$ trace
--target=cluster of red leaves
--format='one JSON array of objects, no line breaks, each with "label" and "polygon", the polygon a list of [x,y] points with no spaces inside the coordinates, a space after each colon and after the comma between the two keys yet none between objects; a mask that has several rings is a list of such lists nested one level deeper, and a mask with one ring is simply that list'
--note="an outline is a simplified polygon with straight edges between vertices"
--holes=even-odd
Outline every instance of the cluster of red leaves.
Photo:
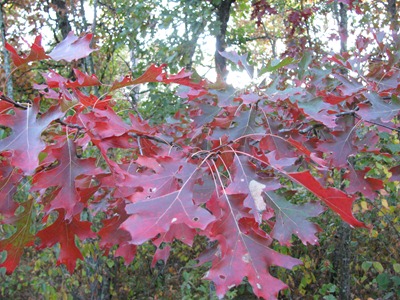
[{"label": "cluster of red leaves", "polygon": [[[0,203],[1,223],[15,226],[15,233],[0,240],[0,251],[7,251],[6,260],[0,264],[10,274],[18,264],[24,247],[35,245],[38,249],[60,244],[59,262],[73,272],[77,259],[84,259],[74,239],[98,238],[105,254],[117,245],[115,255],[124,257],[127,263],[133,261],[137,246],[149,241],[157,247],[153,262],[168,258],[170,244],[176,239],[191,246],[196,235],[202,235],[215,242],[199,259],[200,263],[211,262],[212,266],[205,278],[214,281],[219,297],[247,278],[257,296],[273,300],[286,285],[268,272],[271,265],[290,269],[302,261],[272,250],[271,244],[275,241],[290,246],[295,235],[305,244],[317,245],[316,233],[321,229],[308,219],[324,212],[323,203],[354,227],[365,227],[352,213],[353,202],[361,195],[373,199],[383,186],[382,180],[368,177],[368,169],[356,169],[353,162],[360,152],[380,153],[377,131],[396,127],[392,120],[400,114],[398,99],[400,71],[394,67],[400,58],[384,48],[389,61],[357,78],[345,75],[344,69],[361,74],[360,63],[362,58],[331,57],[325,63],[337,65],[326,72],[313,67],[307,54],[299,64],[303,70],[289,80],[295,85],[284,87],[279,76],[268,85],[239,92],[225,86],[217,88],[205,81],[193,82],[186,70],[171,76],[164,72],[164,66],[152,66],[137,80],[127,76],[113,83],[109,90],[150,82],[179,85],[178,94],[186,99],[187,110],[176,113],[175,122],[153,126],[133,113],[124,121],[114,110],[110,95],[99,98],[84,93],[84,87],[103,85],[96,77],[75,70],[76,80],[72,81],[51,70],[43,75],[45,82],[35,87],[42,95],[25,106],[0,93],[0,125],[9,128],[10,134],[0,141]],[[88,36],[78,38],[71,34],[47,56],[37,37],[29,55],[22,57],[8,44],[15,66],[46,58],[71,60],[90,55]],[[96,233],[92,231],[90,222],[80,220],[84,208],[94,214],[100,211],[106,215],[101,229]],[[23,204],[13,200],[18,185],[31,183],[31,195]],[[289,202],[290,196],[299,191],[306,194],[308,190],[316,200],[300,204]],[[333,185],[334,170],[341,170],[349,184],[340,190]],[[100,158],[82,158],[82,150],[97,148]],[[245,59],[232,53],[226,55],[245,69]],[[55,104],[45,111],[40,111],[43,98]],[[43,230],[34,231],[36,219],[42,215]],[[125,156],[117,160],[113,154],[115,149],[124,149]],[[399,167],[391,170],[398,179]],[[39,202],[40,215],[35,209]]]}]

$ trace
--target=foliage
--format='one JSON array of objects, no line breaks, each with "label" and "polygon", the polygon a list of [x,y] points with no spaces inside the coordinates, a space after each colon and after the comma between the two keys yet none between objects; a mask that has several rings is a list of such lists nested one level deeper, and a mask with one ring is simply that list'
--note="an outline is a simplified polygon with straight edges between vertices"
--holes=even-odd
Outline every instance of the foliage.
[{"label": "foliage", "polygon": [[[353,206],[361,207],[384,195],[396,195],[399,178],[398,120],[400,109],[398,84],[400,55],[387,46],[382,33],[374,33],[377,48],[385,59],[372,66],[361,43],[352,57],[348,54],[328,56],[316,61],[308,53],[268,65],[266,71],[274,71],[273,80],[238,92],[221,82],[213,83],[194,77],[187,69],[170,76],[165,70],[165,65],[150,65],[140,77],[126,76],[108,85],[101,83],[97,77],[75,69],[75,79],[66,78],[51,70],[43,75],[44,82],[34,88],[41,94],[29,103],[18,102],[4,94],[0,94],[0,123],[2,127],[0,178],[2,237],[0,249],[6,253],[1,265],[9,275],[16,268],[26,247],[35,246],[38,250],[59,244],[58,264],[63,264],[72,274],[78,259],[83,261],[85,248],[80,241],[97,239],[100,254],[122,256],[127,264],[132,262],[139,246],[152,244],[156,248],[152,261],[153,266],[160,260],[167,261],[173,244],[179,241],[191,247],[197,236],[207,240],[207,246],[198,258],[200,265],[211,266],[204,277],[214,283],[217,296],[222,297],[245,279],[255,296],[274,300],[287,285],[275,277],[284,274],[279,267],[298,270],[302,261],[290,255],[289,247],[294,244],[317,245],[320,228],[313,220],[328,207],[353,227],[368,227],[354,215]],[[130,114],[120,113],[113,96],[127,88],[154,83],[179,86],[177,93],[184,107],[165,123],[151,124],[141,116],[137,103],[131,102]],[[89,47],[91,35],[77,37],[71,33],[47,55],[38,36],[28,55],[20,56],[12,46],[6,45],[16,67],[44,59],[72,61],[89,55],[94,50]],[[385,266],[372,262],[373,267],[360,265],[367,279],[372,274],[379,289],[386,290],[398,288],[398,259]],[[244,57],[233,52],[222,54],[247,71],[251,70]],[[99,86],[109,91],[101,97],[87,93],[87,87]],[[335,286],[321,286],[320,295],[335,293]],[[395,197],[381,203],[388,209],[397,205]],[[24,199],[17,197],[20,188],[29,189],[29,196]],[[101,225],[95,226],[92,217],[101,216]],[[303,289],[314,280],[304,276]]]}]

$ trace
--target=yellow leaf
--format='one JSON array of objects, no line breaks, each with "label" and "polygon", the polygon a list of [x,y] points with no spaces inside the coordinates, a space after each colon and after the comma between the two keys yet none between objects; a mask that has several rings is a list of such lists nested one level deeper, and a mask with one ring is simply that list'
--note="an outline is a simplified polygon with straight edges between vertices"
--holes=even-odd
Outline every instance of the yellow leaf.
[{"label": "yellow leaf", "polygon": [[363,213],[364,212],[368,210],[368,203],[365,201],[361,201],[360,205],[361,205]]},{"label": "yellow leaf", "polygon": [[381,202],[382,202],[382,206],[386,208],[387,210],[389,207],[388,203],[386,199],[382,199]]}]

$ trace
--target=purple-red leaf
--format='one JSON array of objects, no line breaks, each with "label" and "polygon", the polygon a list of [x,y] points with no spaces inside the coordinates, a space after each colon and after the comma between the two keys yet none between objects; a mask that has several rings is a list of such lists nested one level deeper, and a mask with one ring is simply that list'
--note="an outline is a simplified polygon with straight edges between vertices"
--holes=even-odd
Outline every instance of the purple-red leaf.
[{"label": "purple-red leaf", "polygon": [[52,59],[57,61],[64,60],[68,62],[89,56],[92,52],[98,49],[91,49],[90,46],[93,34],[89,33],[86,34],[82,37],[75,36],[73,32],[71,31],[64,40],[57,45],[49,54]]},{"label": "purple-red leaf", "polygon": [[[12,132],[11,135],[2,140],[0,144],[0,152],[7,150],[12,151],[11,161],[13,165],[28,173],[33,171],[38,166],[39,160],[38,155],[45,147],[45,143],[42,141],[41,136],[44,129],[54,120],[60,118],[63,114],[59,109],[55,107],[51,109],[46,113],[39,116],[39,99],[37,98],[34,102],[32,107],[28,107],[25,111],[19,108],[15,108],[10,104],[8,109],[0,111],[0,124],[11,128]],[[7,114],[12,108],[15,114]]]},{"label": "purple-red leaf", "polygon": [[[205,229],[207,225],[215,219],[207,210],[194,203],[192,188],[198,172],[195,166],[190,164],[180,164],[179,162],[175,164],[175,171],[164,179],[168,184],[173,186],[173,190],[167,189],[164,193],[158,190],[163,188],[157,181],[164,178],[157,175],[151,176],[145,179],[148,183],[144,190],[150,191],[144,199],[140,193],[136,196],[141,198],[134,201],[136,203],[128,204],[126,210],[131,216],[123,223],[122,228],[130,233],[132,238],[131,242],[138,245],[143,243],[159,234],[167,233],[170,229],[172,225],[185,224],[191,228],[196,228]],[[153,192],[153,197],[150,196]],[[178,183],[182,181],[182,184]]]},{"label": "purple-red leaf", "polygon": [[36,191],[50,187],[57,187],[52,193],[54,197],[48,207],[48,211],[61,208],[65,210],[65,214],[67,219],[81,212],[84,206],[85,198],[90,197],[90,193],[83,198],[81,194],[87,187],[81,184],[84,182],[77,181],[78,177],[97,174],[101,172],[96,166],[96,159],[92,158],[86,159],[78,159],[76,152],[76,145],[69,139],[62,145],[57,147],[53,146],[48,149],[49,156],[46,158],[45,163],[58,163],[53,167],[37,173],[33,179],[33,185],[32,190]]},{"label": "purple-red leaf", "polygon": [[245,276],[251,285],[255,294],[266,299],[277,299],[277,295],[279,291],[287,287],[284,283],[274,277],[270,274],[268,269],[273,265],[291,269],[296,265],[301,264],[300,260],[278,253],[270,248],[272,240],[246,212],[243,206],[243,197],[239,195],[233,196],[223,195],[219,198],[214,197],[209,203],[207,207],[219,218],[210,225],[206,234],[211,240],[215,240],[219,242],[218,247],[215,254],[212,258],[212,266],[205,278],[211,280],[215,283],[217,296],[222,297],[232,287],[240,284]]},{"label": "purple-red leaf", "polygon": [[291,244],[291,239],[292,235],[298,236],[303,243],[306,244],[317,245],[318,240],[315,234],[320,231],[319,226],[309,221],[308,218],[315,217],[322,213],[325,209],[318,203],[307,203],[299,205],[294,205],[275,193],[266,191],[265,196],[266,202],[268,207],[274,210],[276,222],[275,223],[271,235],[273,238],[278,240],[280,244],[290,246]]}]

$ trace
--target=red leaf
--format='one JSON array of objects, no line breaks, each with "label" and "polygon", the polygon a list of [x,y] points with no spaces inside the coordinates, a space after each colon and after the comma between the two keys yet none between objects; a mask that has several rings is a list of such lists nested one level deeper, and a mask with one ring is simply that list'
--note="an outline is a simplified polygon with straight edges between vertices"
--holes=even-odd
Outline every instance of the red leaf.
[{"label": "red leaf", "polygon": [[192,246],[195,237],[197,233],[196,229],[191,228],[184,224],[172,224],[169,231],[166,233],[161,235],[153,241],[153,244],[157,246],[157,249],[152,261],[152,267],[154,267],[158,260],[162,260],[166,263],[169,257],[171,247],[170,245],[175,239],[181,241],[190,246]]},{"label": "red leaf", "polygon": [[[137,199],[135,203],[127,204],[127,212],[132,215],[123,223],[122,228],[130,233],[132,237],[132,243],[139,245],[161,233],[167,233],[170,229],[172,225],[185,224],[191,228],[198,228],[203,229],[215,219],[208,211],[193,202],[193,194],[192,187],[195,182],[198,172],[195,166],[190,164],[183,164],[178,161],[175,164],[174,173],[166,177],[164,180],[168,182],[168,186],[173,183],[173,190],[168,189],[164,192],[159,192],[162,187],[154,180],[164,179],[162,175],[148,176],[146,190],[153,191],[154,195],[151,198],[151,191],[146,198]],[[176,190],[176,186],[180,181],[183,182]]]},{"label": "red leaf", "polygon": [[95,138],[101,140],[110,137],[116,136],[120,136],[129,131],[130,127],[128,124],[124,123],[111,107],[107,106],[105,109],[101,109],[95,108],[89,113],[79,115],[84,127],[91,131]]},{"label": "red leaf", "polygon": [[0,113],[0,124],[11,128],[12,132],[11,135],[2,140],[0,146],[0,152],[7,150],[12,150],[12,154],[11,161],[14,166],[18,167],[27,173],[32,172],[38,165],[39,160],[38,157],[39,153],[45,148],[45,144],[41,139],[41,135],[44,129],[54,120],[59,118],[64,114],[57,108],[52,108],[47,113],[43,114],[38,118],[39,106],[39,98],[36,98],[33,104],[33,107],[30,107],[26,110],[15,108],[10,104],[9,109],[13,108],[15,115],[7,114],[8,110],[2,110]]},{"label": "red leaf", "polygon": [[47,170],[41,171],[34,176],[32,185],[32,190],[35,191],[52,187],[58,187],[52,194],[54,198],[46,209],[49,211],[61,208],[65,210],[66,218],[69,219],[73,216],[81,212],[84,206],[83,199],[81,199],[81,193],[80,189],[84,190],[86,186],[81,186],[77,181],[77,177],[97,174],[102,171],[96,167],[96,159],[92,158],[88,159],[79,159],[76,153],[75,144],[69,139],[62,145],[57,145],[48,148],[48,156],[45,161],[52,163],[57,162],[56,166]]},{"label": "red leaf", "polygon": [[389,180],[392,181],[399,181],[400,183],[400,165],[399,165],[395,167],[394,167],[389,170],[392,174],[392,175]]},{"label": "red leaf", "polygon": [[[203,87],[206,83],[203,81],[199,82],[195,82],[189,77],[193,74],[182,69],[178,74],[168,76],[164,71],[166,64],[163,64],[157,67],[157,66],[153,64],[146,70],[144,74],[139,77],[135,79],[132,79],[131,76],[126,76],[119,81],[115,81],[112,86],[110,90],[111,91],[124,87],[133,85],[137,85],[142,83],[155,82],[162,82],[167,84],[174,83],[181,85],[188,86],[199,90],[198,94],[203,93]],[[189,93],[193,93],[192,89]]]},{"label": "red leaf", "polygon": [[98,86],[102,84],[100,82],[96,75],[93,75],[89,76],[89,75],[84,73],[79,70],[74,68],[75,78],[76,76],[76,81],[68,81],[66,85],[67,87],[72,88],[83,87]]},{"label": "red leaf", "polygon": [[327,93],[327,91],[323,90],[325,91],[319,91],[317,92],[317,96],[319,96],[323,97],[324,101],[330,104],[335,105],[340,103],[350,98],[349,96],[338,96],[331,93]]},{"label": "red leaf", "polygon": [[212,266],[205,278],[211,280],[215,283],[217,296],[222,297],[232,287],[240,284],[245,276],[253,288],[253,292],[259,297],[267,299],[277,299],[277,295],[280,290],[287,287],[284,283],[270,275],[268,268],[274,265],[290,269],[295,265],[302,264],[300,260],[278,253],[270,248],[272,241],[265,232],[258,228],[258,224],[251,218],[246,217],[247,214],[243,211],[243,197],[239,196],[231,196],[223,195],[221,198],[215,198],[206,206],[219,218],[208,227],[208,232],[206,233],[211,240],[217,240],[219,243],[216,253],[212,258]]},{"label": "red leaf", "polygon": [[42,73],[42,75],[46,81],[49,88],[59,88],[64,85],[69,88],[87,87],[92,86],[97,86],[102,85],[96,76],[96,75],[89,76],[89,75],[84,73],[79,70],[74,68],[75,78],[76,76],[76,81],[71,81],[67,79],[55,72],[56,71],[51,70],[47,73]]},{"label": "red leaf", "polygon": [[98,49],[91,49],[90,46],[93,34],[89,33],[85,34],[83,37],[79,37],[75,36],[73,32],[71,31],[64,40],[57,45],[49,54],[52,59],[57,61],[62,60],[69,62],[82,58],[86,57]]},{"label": "red leaf", "polygon": [[273,192],[265,191],[267,206],[274,210],[276,221],[271,232],[271,236],[279,241],[281,245],[291,246],[291,239],[292,235],[297,235],[305,245],[308,243],[312,245],[318,244],[318,240],[315,234],[321,230],[319,226],[307,220],[308,218],[315,217],[322,213],[325,209],[318,203],[307,203],[299,205],[295,205],[289,202],[282,197]]},{"label": "red leaf", "polygon": [[47,247],[51,247],[57,243],[60,243],[60,253],[57,261],[57,265],[62,264],[66,265],[67,269],[71,274],[74,270],[76,265],[76,260],[79,259],[83,260],[83,257],[75,242],[75,235],[81,240],[89,238],[95,238],[96,234],[91,229],[91,223],[86,221],[80,221],[79,215],[75,216],[68,221],[65,218],[65,213],[63,209],[58,209],[58,218],[53,224],[38,232],[36,236],[40,238],[41,242],[38,246],[39,250]]},{"label": "red leaf", "polygon": [[42,37],[40,35],[35,38],[34,44],[31,46],[31,50],[29,55],[24,57],[25,56],[19,56],[16,51],[11,45],[7,43],[5,44],[5,48],[9,51],[14,64],[18,67],[19,66],[25,64],[29,62],[46,59],[49,58],[41,44]]},{"label": "red leaf", "polygon": [[[264,191],[269,191],[278,189],[282,186],[276,178],[263,179],[256,174],[256,166],[251,163],[247,157],[238,157],[236,154],[232,165],[229,169],[231,180],[230,184],[226,187],[226,193],[229,195],[240,194],[247,195],[244,201],[244,206],[250,209],[249,213],[253,215],[256,221],[261,225],[262,219],[262,212],[266,209],[264,199],[259,200],[252,190],[252,184],[255,180],[264,186]],[[260,193],[259,197],[262,197]]]},{"label": "red leaf", "polygon": [[119,202],[116,207],[114,211],[115,216],[109,219],[106,219],[102,221],[104,225],[97,234],[101,237],[100,246],[108,250],[114,246],[114,245],[118,245],[118,248],[115,254],[116,257],[121,256],[123,257],[126,265],[131,263],[135,257],[136,251],[136,245],[127,244],[130,239],[130,235],[127,231],[120,229],[121,224],[125,221],[128,217],[125,210],[125,202]]},{"label": "red leaf", "polygon": [[368,177],[365,176],[369,172],[370,168],[367,168],[363,170],[356,170],[350,165],[349,172],[344,175],[344,179],[348,179],[350,182],[349,186],[346,188],[346,192],[353,194],[358,192],[362,194],[367,198],[373,201],[377,195],[377,191],[383,189],[383,181],[379,179]]},{"label": "red leaf", "polygon": [[380,121],[386,123],[390,122],[395,117],[400,115],[400,104],[399,100],[394,98],[391,102],[387,102],[383,101],[379,95],[375,93],[365,93],[366,96],[372,106],[362,103],[358,104],[359,108],[358,113],[364,120],[371,121]]},{"label": "red leaf", "polygon": [[335,188],[330,187],[326,188],[321,185],[311,174],[308,170],[303,172],[295,173],[288,173],[287,175],[294,180],[305,187],[323,201],[334,211],[339,214],[342,219],[346,222],[352,226],[357,227],[366,227],[365,224],[355,219],[352,212],[352,208],[355,198]]},{"label": "red leaf", "polygon": [[341,118],[341,123],[338,124],[343,127],[343,129],[331,131],[331,138],[325,142],[320,142],[317,148],[321,151],[329,155],[330,161],[333,166],[338,167],[347,166],[349,157],[356,155],[360,151],[358,142],[359,138],[356,132],[357,128],[357,124],[354,124],[354,118],[347,116]]},{"label": "red leaf", "polygon": [[260,96],[255,93],[246,93],[248,94],[243,94],[236,98],[235,100],[237,99],[242,101],[245,104],[252,104],[256,103],[261,99]]},{"label": "red leaf", "polygon": [[132,85],[136,85],[141,83],[156,82],[160,82],[164,80],[166,75],[163,71],[163,70],[166,65],[164,64],[160,66],[157,67],[157,66],[153,64],[145,71],[145,73],[136,79],[132,79],[131,76],[125,76],[122,80],[114,82],[110,90],[111,91],[124,87]]}]

